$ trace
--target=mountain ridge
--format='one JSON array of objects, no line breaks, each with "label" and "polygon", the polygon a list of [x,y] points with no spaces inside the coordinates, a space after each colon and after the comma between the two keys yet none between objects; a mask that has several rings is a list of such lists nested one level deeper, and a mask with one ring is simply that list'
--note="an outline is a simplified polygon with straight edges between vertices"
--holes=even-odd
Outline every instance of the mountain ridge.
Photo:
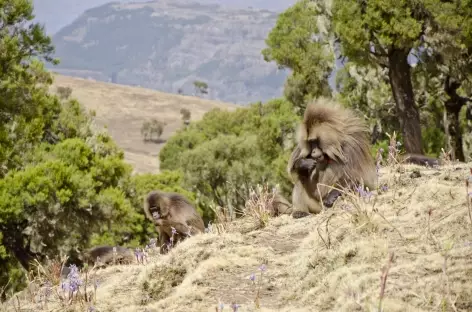
[{"label": "mountain ridge", "polygon": [[275,24],[278,14],[264,9],[230,9],[215,5],[184,1],[152,1],[127,3],[113,2],[86,11],[71,24],[61,29],[53,38],[56,49],[56,55],[61,61],[60,65],[49,68],[62,74],[105,81],[117,82],[128,85],[137,85],[165,92],[176,93],[181,90],[186,94],[193,94],[195,80],[206,81],[210,87],[207,98],[240,104],[269,100],[282,95],[284,82],[288,74],[288,70],[279,70],[276,64],[264,62],[261,52],[265,45],[265,38]]}]

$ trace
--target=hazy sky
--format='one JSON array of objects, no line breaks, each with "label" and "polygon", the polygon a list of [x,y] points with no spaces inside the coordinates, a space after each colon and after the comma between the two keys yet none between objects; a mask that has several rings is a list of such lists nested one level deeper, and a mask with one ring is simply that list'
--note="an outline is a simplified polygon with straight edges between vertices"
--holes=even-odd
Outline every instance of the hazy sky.
[{"label": "hazy sky", "polygon": [[[141,1],[114,0],[116,1],[106,0],[33,0],[35,10],[36,20],[45,24],[47,33],[51,35],[55,33],[61,28],[69,24],[70,23],[81,14],[88,9],[102,5],[111,2],[139,2]],[[190,1],[188,2],[212,3],[216,3],[227,6],[239,8],[246,8],[250,6],[257,8],[267,9],[273,11],[282,11],[292,5],[297,0],[196,0]],[[141,2],[149,2],[145,0]]]}]

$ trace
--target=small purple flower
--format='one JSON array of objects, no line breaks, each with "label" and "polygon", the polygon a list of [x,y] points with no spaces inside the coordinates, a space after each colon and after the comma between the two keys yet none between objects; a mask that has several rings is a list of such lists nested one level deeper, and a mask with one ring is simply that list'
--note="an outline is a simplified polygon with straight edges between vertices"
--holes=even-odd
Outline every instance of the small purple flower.
[{"label": "small purple flower", "polygon": [[[72,264],[72,265],[69,266],[70,270],[69,274],[67,276],[68,281],[67,285],[70,291],[74,292],[77,291],[82,284],[82,280],[80,278],[79,272],[77,266]],[[64,288],[64,283],[63,286]]]},{"label": "small purple flower", "polygon": [[388,186],[386,184],[381,186],[381,190],[382,192],[386,192],[388,190]]},{"label": "small purple flower", "polygon": [[365,190],[363,186],[360,186],[356,187],[356,189],[359,194],[361,198],[365,198],[370,199],[372,196],[373,195],[372,192]]},{"label": "small purple flower", "polygon": [[263,272],[266,271],[266,266],[267,265],[263,264],[259,267],[259,270]]},{"label": "small purple flower", "polygon": [[254,282],[256,278],[254,273],[252,273],[249,278],[250,280]]},{"label": "small purple flower", "polygon": [[178,234],[177,233],[177,232],[175,228],[173,227],[171,227],[172,231],[172,235]]},{"label": "small purple flower", "polygon": [[237,312],[240,306],[239,304],[233,303],[231,306],[231,307],[233,310],[233,312]]}]

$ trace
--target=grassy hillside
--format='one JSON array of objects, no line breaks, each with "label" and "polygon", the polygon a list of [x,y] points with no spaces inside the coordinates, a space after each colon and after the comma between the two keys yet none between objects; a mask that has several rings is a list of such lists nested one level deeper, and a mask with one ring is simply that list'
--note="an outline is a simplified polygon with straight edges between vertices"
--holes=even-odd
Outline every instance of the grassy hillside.
[{"label": "grassy hillside", "polygon": [[205,81],[209,87],[209,98],[241,104],[245,104],[260,100],[264,101],[281,95],[287,71],[278,69],[276,64],[265,62],[261,53],[268,33],[275,24],[278,14],[267,10],[251,9],[233,9],[211,4],[204,4],[182,0],[158,0],[160,1],[121,3],[111,3],[90,9],[54,35],[53,40],[56,50],[56,55],[62,62],[53,68],[62,74],[113,82],[130,85],[136,85],[177,94],[180,88],[185,94],[193,94],[195,90],[193,84],[195,80]]},{"label": "grassy hillside", "polygon": [[[112,266],[89,276],[92,281],[99,279],[95,303],[73,303],[69,311],[84,311],[92,305],[98,311],[222,311],[215,308],[221,303],[225,304],[223,311],[237,311],[230,308],[232,302],[241,305],[238,311],[256,311],[254,301],[257,296],[263,311],[378,311],[380,299],[384,311],[472,311],[472,227],[464,180],[470,176],[469,165],[448,165],[439,169],[427,169],[410,166],[388,167],[380,169],[380,183],[387,186],[368,199],[349,193],[332,208],[318,215],[296,220],[286,216],[273,218],[265,228],[257,228],[252,219],[243,219],[225,226],[225,231],[217,233],[215,224],[211,232],[193,237],[179,245],[164,257],[150,251],[147,263],[124,266]],[[4,307],[9,311],[15,311],[13,306],[29,311],[42,305],[31,301],[38,298],[44,287],[32,297],[25,292]],[[50,294],[47,311],[65,311],[58,296],[63,293],[57,285],[58,292]],[[251,280],[251,273],[255,273],[255,286]]]},{"label": "grassy hillside", "polygon": [[[125,151],[125,160],[135,167],[135,172],[157,172],[159,167],[158,152],[173,133],[182,126],[180,111],[181,107],[191,110],[192,120],[199,120],[204,113],[214,108],[233,110],[239,106],[233,104],[208,100],[191,96],[184,96],[165,93],[143,88],[108,83],[60,75],[56,74],[54,84],[50,90],[56,92],[56,86],[69,87],[73,89],[72,97],[77,98],[87,109],[96,111],[96,121],[99,126],[107,126],[109,132],[115,141]],[[143,141],[140,131],[143,121],[151,118],[155,118],[167,123],[162,136],[162,143],[148,143]]]}]

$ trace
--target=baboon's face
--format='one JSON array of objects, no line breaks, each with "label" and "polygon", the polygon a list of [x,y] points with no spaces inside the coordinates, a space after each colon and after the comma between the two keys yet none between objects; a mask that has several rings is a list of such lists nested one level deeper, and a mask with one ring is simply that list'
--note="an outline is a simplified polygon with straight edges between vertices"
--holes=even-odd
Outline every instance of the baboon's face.
[{"label": "baboon's face", "polygon": [[156,220],[160,219],[161,215],[161,209],[159,204],[157,200],[151,200],[148,202],[149,206],[149,211],[154,219]]},{"label": "baboon's face", "polygon": [[320,149],[319,139],[308,140],[308,144],[310,148],[310,157],[316,161],[317,163],[322,162],[325,160],[325,156],[321,148]]}]

